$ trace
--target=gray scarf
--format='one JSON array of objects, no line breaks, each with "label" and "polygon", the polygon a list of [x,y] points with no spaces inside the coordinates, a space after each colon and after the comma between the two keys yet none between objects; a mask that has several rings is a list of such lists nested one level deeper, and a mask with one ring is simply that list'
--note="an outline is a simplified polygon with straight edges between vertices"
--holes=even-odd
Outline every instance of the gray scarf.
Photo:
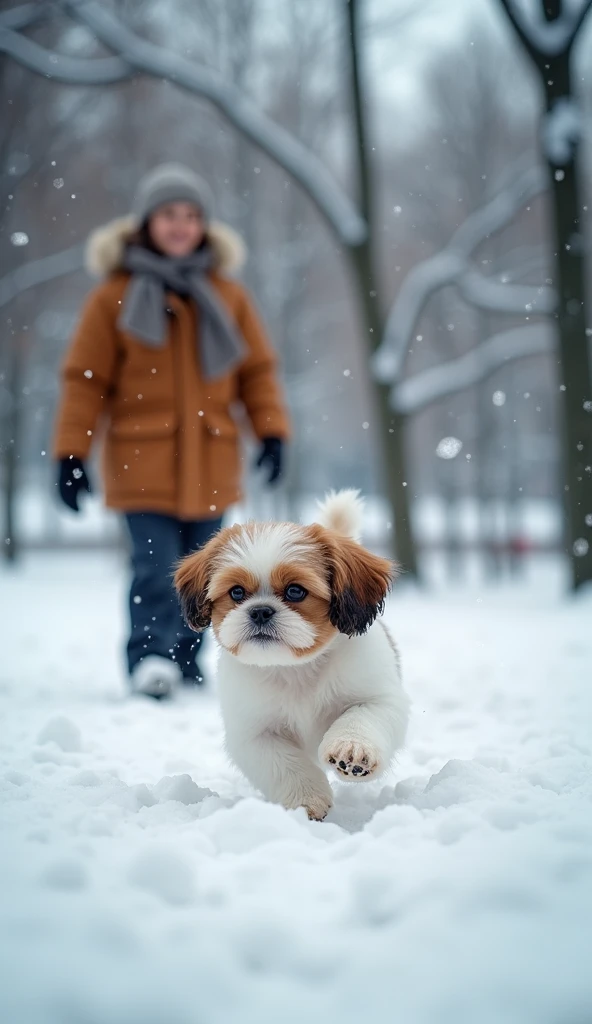
[{"label": "gray scarf", "polygon": [[124,253],[123,267],[131,272],[132,276],[126,291],[118,325],[151,346],[159,347],[165,344],[168,332],[165,293],[167,289],[196,301],[199,313],[199,327],[196,342],[198,357],[205,378],[212,379],[230,373],[245,357],[245,344],[207,278],[207,272],[212,268],[212,253],[208,247],[186,257],[176,259],[162,256],[140,246],[129,246]]}]

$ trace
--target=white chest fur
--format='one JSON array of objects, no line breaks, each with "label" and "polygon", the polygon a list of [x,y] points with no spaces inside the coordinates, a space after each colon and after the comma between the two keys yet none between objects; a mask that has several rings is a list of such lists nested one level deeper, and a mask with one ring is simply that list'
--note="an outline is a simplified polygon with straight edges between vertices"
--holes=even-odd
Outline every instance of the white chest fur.
[{"label": "white chest fur", "polygon": [[263,668],[241,664],[226,651],[221,651],[218,673],[219,693],[226,732],[228,752],[237,763],[244,743],[257,741],[257,736],[273,734],[289,739],[316,761],[318,749],[323,737],[332,724],[345,712],[357,705],[399,704],[402,711],[408,704],[401,688],[397,659],[382,623],[378,620],[363,637],[349,638],[340,634],[317,659],[297,666]]}]

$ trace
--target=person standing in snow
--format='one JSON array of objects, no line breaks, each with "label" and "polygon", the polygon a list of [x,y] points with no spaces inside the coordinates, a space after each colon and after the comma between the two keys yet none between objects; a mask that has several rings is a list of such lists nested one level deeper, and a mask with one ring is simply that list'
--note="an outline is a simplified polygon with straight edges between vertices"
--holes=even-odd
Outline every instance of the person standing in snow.
[{"label": "person standing in snow", "polygon": [[169,695],[180,680],[199,683],[203,677],[195,659],[200,639],[184,624],[172,585],[172,571],[178,559],[203,545],[220,526],[223,512],[240,498],[241,459],[238,428],[232,413],[234,403],[242,403],[261,446],[258,465],[265,467],[271,484],[281,475],[283,446],[289,432],[287,412],[277,376],[275,356],[246,289],[230,276],[243,261],[243,241],[229,228],[211,219],[212,199],[208,185],[184,165],[168,164],[155,168],[140,181],[130,215],[112,222],[90,235],[87,251],[87,269],[105,279],[90,293],[63,366],[63,382],[55,429],[54,454],[59,466],[58,487],[62,501],[77,513],[79,494],[91,489],[84,464],[101,420],[104,424],[103,474],[106,505],[125,514],[131,541],[133,578],[130,595],[131,630],[127,650],[131,690],[153,696]]}]

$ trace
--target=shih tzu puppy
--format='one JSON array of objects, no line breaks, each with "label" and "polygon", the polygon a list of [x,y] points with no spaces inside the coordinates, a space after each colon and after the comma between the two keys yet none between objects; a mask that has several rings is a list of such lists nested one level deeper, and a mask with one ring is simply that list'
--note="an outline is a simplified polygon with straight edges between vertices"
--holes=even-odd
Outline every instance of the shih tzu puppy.
[{"label": "shih tzu puppy", "polygon": [[331,769],[348,782],[370,781],[385,771],[404,740],[408,717],[408,700],[402,688],[397,649],[380,615],[395,571],[392,563],[367,551],[357,542],[364,508],[356,490],[330,494],[320,508],[319,523],[305,526],[288,523],[250,523],[223,528],[203,549],[183,560],[174,578],[188,624],[199,632],[211,623],[221,648],[218,670],[218,684],[228,752],[234,763],[266,798],[290,808],[305,807],[311,819],[322,820],[332,805],[332,792],[325,771]]}]

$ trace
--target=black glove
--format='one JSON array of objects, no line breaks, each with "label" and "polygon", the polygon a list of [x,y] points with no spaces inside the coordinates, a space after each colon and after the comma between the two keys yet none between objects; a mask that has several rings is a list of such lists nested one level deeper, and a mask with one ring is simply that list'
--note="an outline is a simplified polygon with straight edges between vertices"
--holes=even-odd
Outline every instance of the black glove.
[{"label": "black glove", "polygon": [[265,467],[269,471],[268,480],[268,484],[273,484],[280,478],[283,468],[283,441],[278,438],[267,438],[263,440],[261,450],[256,463],[257,468]]},{"label": "black glove", "polygon": [[59,465],[58,487],[62,501],[75,512],[79,512],[78,496],[81,491],[91,492],[91,487],[82,461],[78,457],[70,456],[60,460]]}]

